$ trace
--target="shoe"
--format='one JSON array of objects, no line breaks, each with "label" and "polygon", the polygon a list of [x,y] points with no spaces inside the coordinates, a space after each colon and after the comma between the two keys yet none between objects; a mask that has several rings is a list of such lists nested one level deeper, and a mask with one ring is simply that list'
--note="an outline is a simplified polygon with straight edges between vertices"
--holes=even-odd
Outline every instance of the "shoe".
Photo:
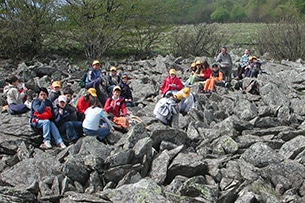
[{"label": "shoe", "polygon": [[41,143],[40,148],[45,149],[51,149],[52,148],[51,144],[49,140],[45,141],[42,145]]},{"label": "shoe", "polygon": [[61,149],[65,149],[66,147],[66,146],[63,142],[59,144],[58,143],[58,147]]}]

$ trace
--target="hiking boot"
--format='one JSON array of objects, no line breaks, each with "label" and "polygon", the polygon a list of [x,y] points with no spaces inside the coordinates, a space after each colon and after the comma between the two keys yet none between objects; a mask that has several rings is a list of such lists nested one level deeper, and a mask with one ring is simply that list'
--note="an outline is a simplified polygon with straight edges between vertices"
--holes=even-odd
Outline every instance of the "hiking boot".
[{"label": "hiking boot", "polygon": [[51,149],[52,148],[51,144],[49,140],[46,141],[40,145],[40,148],[45,149]]},{"label": "hiking boot", "polygon": [[63,142],[59,144],[58,143],[58,147],[61,149],[65,149],[66,147],[66,146]]}]

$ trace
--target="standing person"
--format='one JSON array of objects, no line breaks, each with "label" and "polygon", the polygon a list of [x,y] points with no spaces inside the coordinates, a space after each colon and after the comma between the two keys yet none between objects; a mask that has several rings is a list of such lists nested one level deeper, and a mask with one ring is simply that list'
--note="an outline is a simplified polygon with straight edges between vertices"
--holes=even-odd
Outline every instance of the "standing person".
[{"label": "standing person", "polygon": [[227,53],[227,49],[226,47],[222,47],[221,51],[217,57],[216,62],[220,63],[220,68],[221,70],[224,74],[224,78],[227,83],[230,84],[232,77],[232,59],[229,53]]},{"label": "standing person", "polygon": [[212,71],[211,76],[206,82],[204,86],[204,92],[211,93],[214,91],[215,86],[216,82],[222,81],[223,79],[223,74],[219,69],[218,64],[213,64],[212,67]]},{"label": "standing person", "polygon": [[47,97],[48,97],[48,92],[46,88],[42,87],[39,90],[38,94],[38,98],[34,99],[32,103],[30,118],[30,123],[31,127],[35,128],[42,129],[43,133],[43,144],[40,145],[41,148],[48,149],[52,148],[51,143],[51,134],[57,146],[62,149],[67,147],[66,146],[63,142],[58,129],[53,121],[54,121],[54,111],[52,103]]},{"label": "standing person", "polygon": [[244,72],[246,67],[247,67],[249,60],[249,50],[247,49],[246,48],[242,57],[241,56],[239,63],[237,73],[235,79],[239,80],[242,79],[242,75]]},{"label": "standing person", "polygon": [[160,92],[163,98],[166,94],[166,93],[171,92],[173,93],[178,91],[182,89],[183,87],[183,85],[181,81],[176,75],[176,70],[172,68],[172,69],[169,70],[169,74],[164,80],[161,86],[160,91]]},{"label": "standing person", "polygon": [[125,107],[134,107],[135,105],[133,101],[133,97],[132,94],[131,89],[128,83],[128,76],[127,74],[123,74],[121,80],[121,84],[120,82],[119,86],[121,89],[121,98],[122,96],[124,100]]},{"label": "standing person", "polygon": [[190,87],[184,87],[181,91],[177,92],[179,93],[183,96],[181,101],[179,103],[179,111],[184,117],[192,107],[193,109],[194,107],[194,97],[192,93],[191,94],[191,90]]},{"label": "standing person", "polygon": [[54,114],[55,122],[60,132],[61,133],[65,133],[69,143],[71,144],[76,142],[78,138],[78,137],[82,132],[82,122],[78,121],[72,121],[72,120],[68,111],[67,98],[65,95],[60,95],[57,100],[58,102],[54,109]]},{"label": "standing person", "polygon": [[7,111],[11,114],[21,114],[27,112],[30,108],[29,104],[27,107],[26,102],[27,88],[23,87],[22,89],[18,89],[19,80],[16,76],[12,75],[7,78],[6,81],[9,84],[3,88],[4,95],[8,98],[6,99],[8,104]]},{"label": "standing person", "polygon": [[112,93],[112,90],[114,86],[118,85],[121,81],[121,77],[119,73],[117,73],[117,70],[115,66],[111,66],[110,69],[110,73],[109,73],[107,78],[108,86],[107,91],[108,89],[109,97]]},{"label": "standing person", "polygon": [[83,120],[85,116],[84,114],[86,110],[89,106],[89,99],[92,97],[97,97],[97,94],[95,89],[94,88],[90,88],[86,91],[88,92],[83,96],[80,97],[77,102],[76,107],[78,114],[77,112],[78,116],[78,120],[80,121],[84,121]]},{"label": "standing person", "polygon": [[85,112],[85,118],[82,125],[83,127],[83,132],[88,136],[96,136],[99,141],[100,141],[107,136],[110,132],[114,132],[114,128],[112,127],[111,123],[105,115],[105,114],[99,101],[96,97],[90,97],[89,102],[89,106]]},{"label": "standing person", "polygon": [[61,85],[59,81],[55,81],[53,82],[52,83],[50,93],[48,97],[48,98],[53,104],[53,106],[55,106],[57,102],[55,101],[59,96],[60,94],[61,96],[61,89],[60,91]]},{"label": "standing person", "polygon": [[95,89],[99,100],[103,106],[105,103],[106,97],[102,92],[100,88],[100,85],[103,85],[103,79],[101,73],[100,67],[100,63],[98,60],[94,60],[92,63],[92,67],[89,70],[87,74],[86,81],[86,86],[85,84],[86,89],[93,88]]}]

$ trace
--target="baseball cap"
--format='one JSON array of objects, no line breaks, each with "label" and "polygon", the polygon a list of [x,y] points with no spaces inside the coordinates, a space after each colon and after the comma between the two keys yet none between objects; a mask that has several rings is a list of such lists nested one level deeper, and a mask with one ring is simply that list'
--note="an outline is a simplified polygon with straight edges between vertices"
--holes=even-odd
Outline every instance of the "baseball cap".
[{"label": "baseball cap", "polygon": [[188,98],[190,94],[190,88],[188,87],[184,87],[186,88],[183,88],[182,94],[184,98]]},{"label": "baseball cap", "polygon": [[97,60],[94,60],[92,63],[92,65],[100,64],[101,63]]},{"label": "baseball cap", "polygon": [[172,68],[172,69],[169,70],[169,74],[177,75],[176,74],[176,70]]},{"label": "baseball cap", "polygon": [[53,88],[58,87],[62,86],[61,85],[59,81],[54,81],[52,84],[52,86]]},{"label": "baseball cap", "polygon": [[121,91],[121,88],[119,86],[115,86],[113,89],[113,91]]},{"label": "baseball cap", "polygon": [[89,88],[87,91],[88,93],[94,97],[97,97],[96,90],[93,88]]},{"label": "baseball cap", "polygon": [[115,66],[111,66],[110,69],[110,71],[116,71],[117,70]]},{"label": "baseball cap", "polygon": [[67,101],[67,97],[64,95],[60,95],[58,98],[58,102],[62,102],[62,101],[66,103]]},{"label": "baseball cap", "polygon": [[183,100],[182,99],[182,94],[180,93],[176,93],[175,95],[174,93],[174,98],[179,101]]}]

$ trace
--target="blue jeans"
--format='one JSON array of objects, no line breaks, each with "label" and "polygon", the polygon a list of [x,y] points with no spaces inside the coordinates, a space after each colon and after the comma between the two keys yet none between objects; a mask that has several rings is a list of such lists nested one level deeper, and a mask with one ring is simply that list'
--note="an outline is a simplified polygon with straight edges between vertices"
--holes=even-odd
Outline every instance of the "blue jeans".
[{"label": "blue jeans", "polygon": [[42,128],[43,132],[43,140],[44,142],[48,140],[51,141],[51,133],[55,141],[56,145],[57,145],[63,142],[60,134],[58,129],[55,124],[55,123],[49,120],[37,120],[37,124],[36,128]]},{"label": "blue jeans", "polygon": [[59,126],[59,130],[61,133],[65,133],[68,140],[68,142],[70,142],[76,140],[78,138],[77,133],[82,127],[82,122],[78,121],[68,121],[66,122],[65,122]]},{"label": "blue jeans", "polygon": [[83,132],[88,136],[98,136],[98,137],[100,140],[104,138],[110,133],[110,129],[108,125],[105,123],[101,124],[104,126],[102,127],[101,127],[97,130],[92,130],[85,128],[83,128]]}]

